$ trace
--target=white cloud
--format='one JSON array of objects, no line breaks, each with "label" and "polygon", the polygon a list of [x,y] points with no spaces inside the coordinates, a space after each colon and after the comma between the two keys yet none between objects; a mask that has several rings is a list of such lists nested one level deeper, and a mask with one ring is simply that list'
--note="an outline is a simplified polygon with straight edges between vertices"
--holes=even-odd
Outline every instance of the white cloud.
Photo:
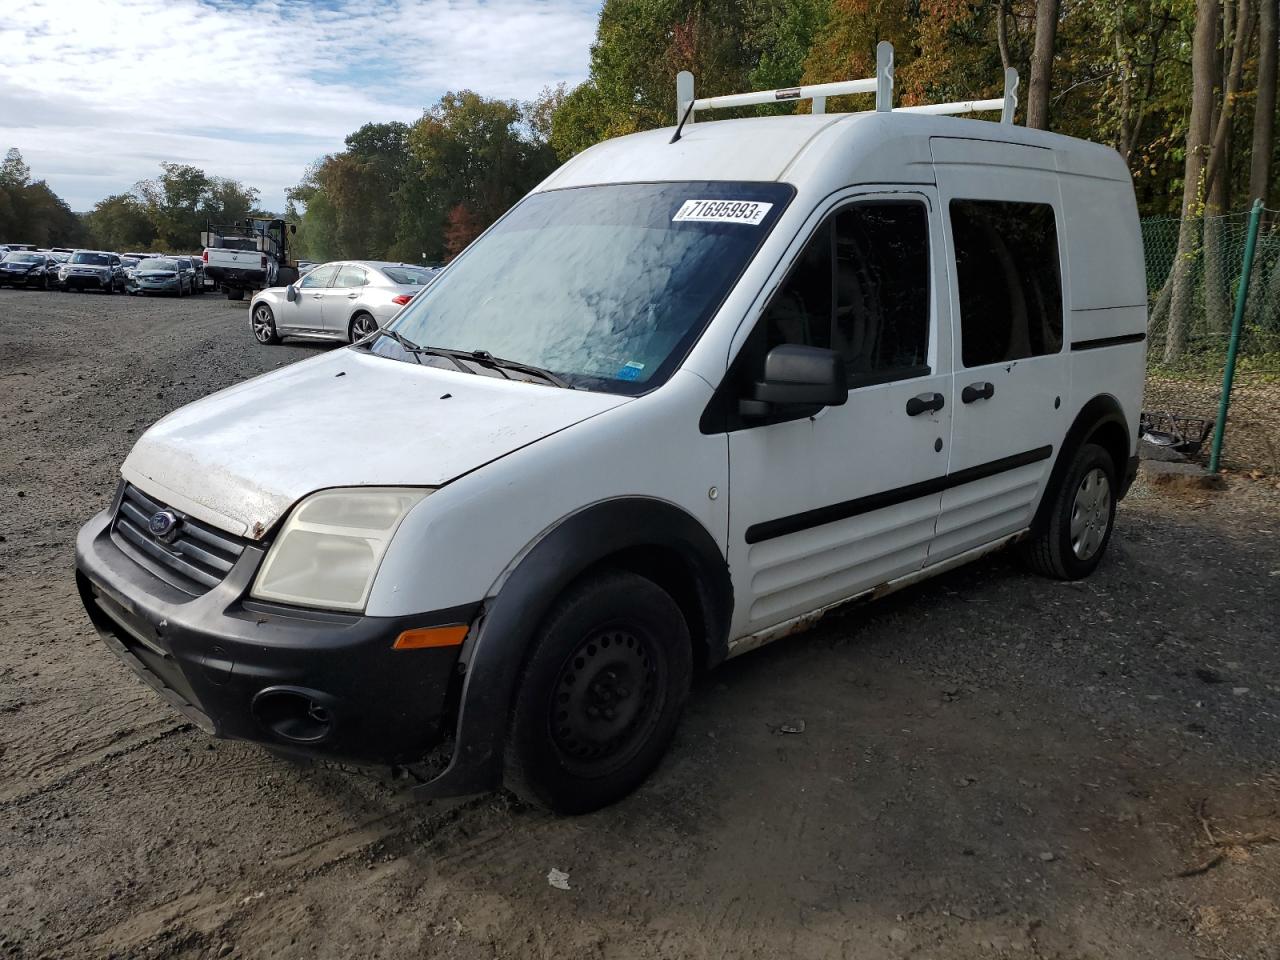
[{"label": "white cloud", "polygon": [[18,145],[31,167],[78,211],[155,173],[161,160],[187,162],[260,188],[265,205],[281,208],[284,190],[298,180],[307,162],[342,147],[342,137],[369,121],[413,120],[446,90],[470,88],[488,96],[529,100],[546,85],[585,77],[599,0],[397,0],[390,2],[271,0],[33,0],[7,5],[0,26],[0,148]]}]

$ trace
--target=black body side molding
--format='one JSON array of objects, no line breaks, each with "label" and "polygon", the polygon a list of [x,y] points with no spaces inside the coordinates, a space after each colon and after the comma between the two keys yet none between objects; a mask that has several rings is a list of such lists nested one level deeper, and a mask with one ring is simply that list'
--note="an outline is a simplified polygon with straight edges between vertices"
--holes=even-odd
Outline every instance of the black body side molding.
[{"label": "black body side molding", "polygon": [[1071,351],[1079,351],[1103,348],[1120,345],[1142,342],[1146,340],[1146,333],[1141,332],[1073,342],[1071,346]]},{"label": "black body side molding", "polygon": [[781,518],[752,525],[745,531],[746,543],[753,544],[907,502],[1049,458],[1054,453],[1051,444],[1028,451],[972,467],[939,477],[851,500],[829,505]]},{"label": "black body side molding", "polygon": [[628,551],[663,550],[684,567],[697,587],[703,622],[690,630],[705,637],[704,659],[712,665],[726,656],[733,599],[729,570],[721,549],[701,522],[671,504],[654,499],[635,497],[604,501],[565,518],[529,549],[492,597],[488,598],[461,651],[459,669],[465,671],[451,759],[444,773],[414,789],[424,796],[447,796],[483,792],[501,785],[504,746],[511,710],[527,654],[537,628],[564,589],[598,563]]}]

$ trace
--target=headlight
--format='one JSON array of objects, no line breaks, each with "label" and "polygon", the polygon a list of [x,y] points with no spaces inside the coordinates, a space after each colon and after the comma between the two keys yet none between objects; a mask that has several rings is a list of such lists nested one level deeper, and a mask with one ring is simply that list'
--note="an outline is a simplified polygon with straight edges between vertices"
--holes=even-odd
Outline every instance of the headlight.
[{"label": "headlight", "polygon": [[251,593],[254,597],[308,606],[347,610],[363,610],[379,565],[396,530],[408,511],[427,496],[431,490],[400,488],[349,488],[323,491],[305,498],[291,513],[262,565]]}]

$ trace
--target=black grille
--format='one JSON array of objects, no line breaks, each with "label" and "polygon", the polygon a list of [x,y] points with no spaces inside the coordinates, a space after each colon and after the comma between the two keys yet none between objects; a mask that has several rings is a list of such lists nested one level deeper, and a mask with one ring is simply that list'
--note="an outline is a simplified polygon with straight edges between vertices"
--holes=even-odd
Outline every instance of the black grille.
[{"label": "black grille", "polygon": [[[117,542],[138,561],[166,582],[192,595],[203,594],[223,580],[243,552],[245,542],[154,500],[130,484],[126,484],[113,526]],[[179,520],[175,535],[167,542],[151,534],[149,527],[150,518],[164,509],[172,512]]]}]

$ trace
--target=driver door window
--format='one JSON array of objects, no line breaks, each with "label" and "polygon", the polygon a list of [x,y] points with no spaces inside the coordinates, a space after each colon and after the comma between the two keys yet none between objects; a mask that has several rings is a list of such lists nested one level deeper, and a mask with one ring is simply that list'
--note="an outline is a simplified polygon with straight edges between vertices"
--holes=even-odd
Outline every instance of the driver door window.
[{"label": "driver door window", "polygon": [[829,217],[817,230],[764,314],[765,351],[781,344],[800,344],[834,349],[843,356],[851,387],[928,374],[929,286],[922,280],[930,274],[927,207],[913,200],[853,203]]}]

